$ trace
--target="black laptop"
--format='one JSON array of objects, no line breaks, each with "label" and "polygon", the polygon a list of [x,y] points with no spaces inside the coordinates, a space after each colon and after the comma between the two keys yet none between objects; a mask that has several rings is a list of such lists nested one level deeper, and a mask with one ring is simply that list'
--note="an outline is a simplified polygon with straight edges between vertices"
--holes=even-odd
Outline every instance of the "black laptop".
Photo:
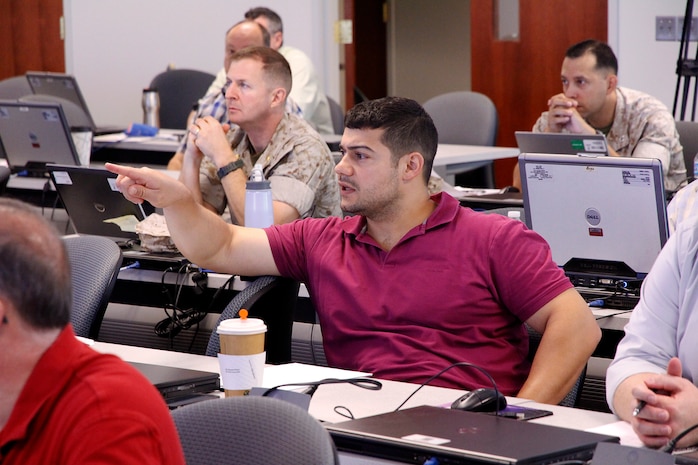
[{"label": "black laptop", "polygon": [[0,155],[7,160],[8,164],[13,172],[32,171],[39,173],[45,173],[45,164],[50,163],[73,165],[79,165],[79,157],[63,112],[60,104],[52,103],[33,103],[13,101],[0,101]]},{"label": "black laptop", "polygon": [[33,93],[47,95],[61,98],[72,102],[79,106],[84,112],[90,123],[93,134],[98,135],[113,133],[123,132],[126,128],[117,126],[98,126],[96,125],[77,82],[74,76],[60,73],[42,72],[30,72],[26,72],[26,78]]},{"label": "black laptop", "polygon": [[355,420],[325,425],[339,450],[408,463],[421,464],[433,457],[437,463],[461,464],[514,464],[518,465],[549,464],[565,460],[578,460],[585,461],[591,458],[598,442],[619,442],[619,438],[576,430],[556,427],[483,414],[430,406],[423,406]]},{"label": "black laptop", "polygon": [[126,199],[116,186],[116,175],[102,168],[50,164],[46,167],[75,232],[80,235],[97,235],[111,238],[121,246],[126,265],[138,261],[141,268],[163,270],[173,267],[177,268],[185,262],[185,258],[178,252],[155,252],[141,249],[139,245],[139,236],[135,230],[135,225],[155,210],[148,203],[135,204]]},{"label": "black laptop", "polygon": [[175,401],[201,394],[209,393],[220,390],[220,377],[218,373],[195,370],[134,362],[128,362],[149,380],[158,390],[166,401]]},{"label": "black laptop", "polygon": [[116,187],[116,174],[111,173],[105,169],[64,165],[57,165],[51,164],[46,167],[76,233],[81,234],[103,236],[111,238],[118,242],[137,241],[139,236],[135,231],[135,224],[145,219],[146,214],[142,206],[128,201]]}]

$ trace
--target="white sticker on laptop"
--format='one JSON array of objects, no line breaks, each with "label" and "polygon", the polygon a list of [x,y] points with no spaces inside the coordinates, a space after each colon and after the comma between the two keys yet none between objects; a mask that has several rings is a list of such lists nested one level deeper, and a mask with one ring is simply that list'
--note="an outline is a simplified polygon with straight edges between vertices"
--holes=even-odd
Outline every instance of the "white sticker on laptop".
[{"label": "white sticker on laptop", "polygon": [[68,172],[64,171],[54,171],[53,176],[55,184],[60,185],[72,185],[73,183],[71,178]]},{"label": "white sticker on laptop", "polygon": [[584,145],[584,152],[598,152],[602,153],[606,152],[606,141],[597,139],[583,139]]},{"label": "white sticker on laptop", "polygon": [[440,445],[445,444],[450,442],[450,439],[441,438],[419,434],[411,434],[406,436],[402,437],[402,439],[423,443],[435,445]]},{"label": "white sticker on laptop", "polygon": [[112,191],[114,191],[118,192],[119,190],[116,185],[116,179],[118,178],[113,178],[109,177],[111,178],[107,178],[107,180]]}]

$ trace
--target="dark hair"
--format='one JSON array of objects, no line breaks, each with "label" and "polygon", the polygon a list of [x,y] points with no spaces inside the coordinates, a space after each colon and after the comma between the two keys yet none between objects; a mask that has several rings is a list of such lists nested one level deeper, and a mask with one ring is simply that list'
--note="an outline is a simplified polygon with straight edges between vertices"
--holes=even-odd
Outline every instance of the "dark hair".
[{"label": "dark hair", "polygon": [[72,300],[71,274],[65,246],[53,225],[36,212],[34,208],[17,200],[0,198],[0,258],[0,298],[10,301],[22,319],[35,329],[48,329],[61,328],[69,323]]},{"label": "dark hair", "polygon": [[269,33],[273,34],[277,32],[283,32],[283,25],[281,17],[274,11],[266,7],[256,7],[250,9],[245,13],[244,17],[248,19],[254,20],[261,16],[266,17],[269,23],[270,29]]},{"label": "dark hair", "polygon": [[618,64],[616,56],[610,47],[605,43],[597,40],[589,39],[573,45],[567,50],[565,56],[568,58],[579,58],[587,53],[592,53],[595,57],[597,62],[595,69],[608,69],[612,70],[614,74],[618,74]]},{"label": "dark hair", "polygon": [[226,33],[226,38],[232,29],[233,29],[242,24],[247,23],[251,23],[258,27],[262,36],[263,45],[269,47],[271,43],[271,36],[269,32],[263,26],[256,22],[250,19],[244,19],[235,24],[231,27],[230,27]]},{"label": "dark hair", "polygon": [[238,51],[231,56],[231,63],[245,59],[253,59],[261,62],[263,66],[263,70],[265,74],[265,78],[270,80],[274,84],[286,88],[287,96],[291,89],[292,83],[292,76],[290,66],[286,59],[278,52],[268,47],[248,47]]},{"label": "dark hair", "polygon": [[345,126],[350,129],[384,129],[381,141],[391,152],[393,162],[397,163],[400,157],[410,152],[419,152],[425,159],[423,175],[427,183],[429,179],[438,144],[438,134],[432,119],[419,103],[411,99],[400,97],[385,97],[359,103],[348,111],[345,118]]}]

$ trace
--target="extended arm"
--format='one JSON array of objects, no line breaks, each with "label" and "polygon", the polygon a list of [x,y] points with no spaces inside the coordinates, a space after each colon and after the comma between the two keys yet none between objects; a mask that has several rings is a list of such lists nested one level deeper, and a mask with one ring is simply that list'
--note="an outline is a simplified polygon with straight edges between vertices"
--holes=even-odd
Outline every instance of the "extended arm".
[{"label": "extended arm", "polygon": [[117,185],[126,198],[136,203],[146,200],[156,207],[163,208],[169,230],[175,243],[184,256],[199,266],[226,273],[247,275],[278,274],[266,234],[262,229],[246,228],[227,224],[217,215],[196,202],[188,188],[182,183],[162,173],[146,168],[134,168],[108,163],[105,168],[119,175]]},{"label": "extended arm", "polygon": [[541,402],[555,404],[561,401],[571,389],[600,340],[601,332],[588,307],[576,290],[569,289],[556,297],[545,305],[526,322],[543,335],[534,359],[530,373],[518,396],[535,400]]}]

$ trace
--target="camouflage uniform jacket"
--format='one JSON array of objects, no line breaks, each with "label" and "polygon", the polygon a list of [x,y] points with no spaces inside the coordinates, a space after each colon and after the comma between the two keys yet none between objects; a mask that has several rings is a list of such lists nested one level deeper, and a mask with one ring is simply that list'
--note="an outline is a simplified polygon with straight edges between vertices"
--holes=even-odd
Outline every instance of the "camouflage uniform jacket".
[{"label": "camouflage uniform jacket", "polygon": [[[670,193],[677,190],[686,184],[686,169],[683,156],[683,149],[680,143],[673,117],[664,104],[657,99],[647,94],[628,88],[620,87],[616,88],[617,100],[613,124],[607,136],[607,143],[622,157],[653,158],[659,159],[663,165],[665,190]],[[544,112],[533,127],[533,132],[544,132],[548,126],[547,116],[549,112]]]},{"label": "camouflage uniform jacket", "polygon": [[[299,212],[300,218],[313,217],[342,216],[338,183],[334,169],[334,162],[327,145],[319,135],[300,116],[285,114],[268,145],[261,154],[256,154],[245,132],[238,127],[228,131],[228,138],[234,151],[243,159],[245,172],[248,177],[254,163],[260,160],[263,165],[265,178],[271,182],[272,196],[273,200],[283,202],[292,206]],[[217,175],[217,168],[209,158],[205,156],[200,169],[200,181],[203,200],[212,205],[221,215],[227,204],[224,190]],[[232,217],[233,224],[238,222]]]}]

